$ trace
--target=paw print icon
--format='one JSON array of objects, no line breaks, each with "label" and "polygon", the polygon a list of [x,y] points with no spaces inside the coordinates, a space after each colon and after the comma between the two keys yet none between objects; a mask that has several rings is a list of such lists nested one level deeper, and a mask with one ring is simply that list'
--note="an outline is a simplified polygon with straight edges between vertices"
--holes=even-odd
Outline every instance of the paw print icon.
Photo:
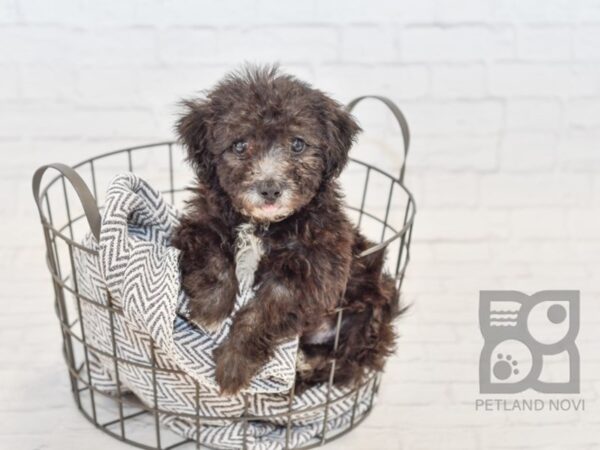
[{"label": "paw print icon", "polygon": [[[480,329],[484,338],[484,344],[480,356],[479,375],[481,393],[518,393],[530,388],[543,393],[579,393],[579,352],[574,342],[579,330],[579,291],[566,291],[541,291],[530,296],[517,291],[480,291],[479,315]],[[563,367],[556,369],[557,363]]]}]

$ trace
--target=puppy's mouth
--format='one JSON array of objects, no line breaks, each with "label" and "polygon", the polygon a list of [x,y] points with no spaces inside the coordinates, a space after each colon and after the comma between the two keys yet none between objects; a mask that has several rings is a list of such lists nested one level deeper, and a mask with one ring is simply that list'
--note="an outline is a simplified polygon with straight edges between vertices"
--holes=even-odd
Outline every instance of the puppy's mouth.
[{"label": "puppy's mouth", "polygon": [[274,203],[267,203],[258,208],[262,211],[267,214],[274,214],[278,212],[281,208],[280,206]]},{"label": "puppy's mouth", "polygon": [[278,222],[290,216],[294,211],[280,202],[262,202],[260,203],[256,203],[246,204],[241,210],[242,214],[257,222]]},{"label": "puppy's mouth", "polygon": [[294,212],[293,203],[293,195],[291,191],[285,189],[276,199],[267,199],[262,197],[254,190],[250,190],[239,198],[239,209],[242,214],[257,222],[278,222],[290,216]]},{"label": "puppy's mouth", "polygon": [[264,203],[260,205],[255,207],[251,210],[249,215],[253,218],[260,221],[277,222],[282,220],[289,216],[292,212],[291,210],[276,202],[274,203]]}]

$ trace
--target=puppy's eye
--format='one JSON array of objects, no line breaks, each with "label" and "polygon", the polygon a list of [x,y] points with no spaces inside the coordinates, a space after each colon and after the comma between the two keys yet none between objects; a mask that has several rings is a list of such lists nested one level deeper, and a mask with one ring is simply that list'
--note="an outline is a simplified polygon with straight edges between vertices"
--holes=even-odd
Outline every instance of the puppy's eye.
[{"label": "puppy's eye", "polygon": [[248,143],[246,141],[240,140],[241,141],[236,141],[232,146],[232,150],[235,154],[240,155],[244,154],[246,151],[248,147]]},{"label": "puppy's eye", "polygon": [[292,142],[291,148],[294,153],[300,153],[305,149],[306,145],[305,141],[299,138],[294,138]]}]

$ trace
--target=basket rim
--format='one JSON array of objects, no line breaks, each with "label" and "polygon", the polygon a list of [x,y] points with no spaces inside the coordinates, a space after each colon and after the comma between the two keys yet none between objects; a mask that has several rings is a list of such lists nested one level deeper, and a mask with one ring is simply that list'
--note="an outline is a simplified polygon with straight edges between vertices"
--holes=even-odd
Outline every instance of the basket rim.
[{"label": "basket rim", "polygon": [[[417,208],[415,199],[412,193],[404,184],[402,175],[406,160],[403,161],[400,172],[400,176],[396,177],[372,164],[353,157],[349,157],[349,162],[355,163],[367,168],[367,171],[374,171],[385,177],[392,182],[391,189],[396,185],[407,195],[406,212],[402,228],[396,230],[387,224],[386,226],[394,231],[394,234],[381,242],[361,252],[357,257],[364,257],[382,250],[388,247],[391,243],[405,235],[414,223]],[[173,140],[169,141],[167,140],[146,144],[126,147],[106,152],[90,157],[70,166],[74,170],[81,168],[86,165],[93,165],[94,162],[111,156],[123,153],[130,153],[137,150],[146,150],[154,148],[166,146],[170,149],[179,143]],[[78,243],[64,235],[43,215],[41,207],[41,199],[45,197],[48,191],[56,182],[65,177],[61,172],[48,182],[39,192],[38,197],[34,199],[38,204],[42,225],[71,244],[80,247]],[[390,209],[391,194],[388,200],[388,204],[386,210],[386,217]],[[100,209],[95,195],[96,207]],[[81,250],[92,250],[85,247]],[[371,214],[363,212],[366,216]]]}]

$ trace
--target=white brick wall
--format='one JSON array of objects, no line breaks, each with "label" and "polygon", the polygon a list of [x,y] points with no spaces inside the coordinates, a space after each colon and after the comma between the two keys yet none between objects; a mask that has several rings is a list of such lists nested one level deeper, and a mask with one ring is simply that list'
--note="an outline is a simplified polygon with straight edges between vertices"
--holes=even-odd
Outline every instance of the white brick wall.
[{"label": "white brick wall", "polygon": [[[48,448],[126,448],[93,429],[76,411],[68,393],[67,378],[59,352],[59,332],[52,309],[49,279],[43,263],[42,239],[28,185],[34,168],[50,161],[74,162],[118,147],[170,138],[178,100],[208,87],[242,61],[281,62],[283,67],[346,102],[359,94],[374,93],[391,96],[405,112],[414,131],[406,178],[420,205],[405,296],[415,306],[399,327],[402,340],[385,376],[379,403],[369,421],[331,448],[583,449],[600,448],[600,305],[600,0],[369,0],[280,2],[272,0],[182,1],[0,0],[0,230],[0,283],[4,312],[0,317],[0,369],[4,387],[0,392],[0,447],[13,449]],[[478,290],[506,288],[530,292],[554,288],[582,289],[582,324],[578,341],[582,360],[582,395],[587,403],[584,413],[475,413],[473,402],[478,395],[477,364],[482,341],[477,322]],[[353,154],[395,172],[399,166],[400,136],[388,113],[376,104],[361,104],[356,113],[366,131]]]}]

